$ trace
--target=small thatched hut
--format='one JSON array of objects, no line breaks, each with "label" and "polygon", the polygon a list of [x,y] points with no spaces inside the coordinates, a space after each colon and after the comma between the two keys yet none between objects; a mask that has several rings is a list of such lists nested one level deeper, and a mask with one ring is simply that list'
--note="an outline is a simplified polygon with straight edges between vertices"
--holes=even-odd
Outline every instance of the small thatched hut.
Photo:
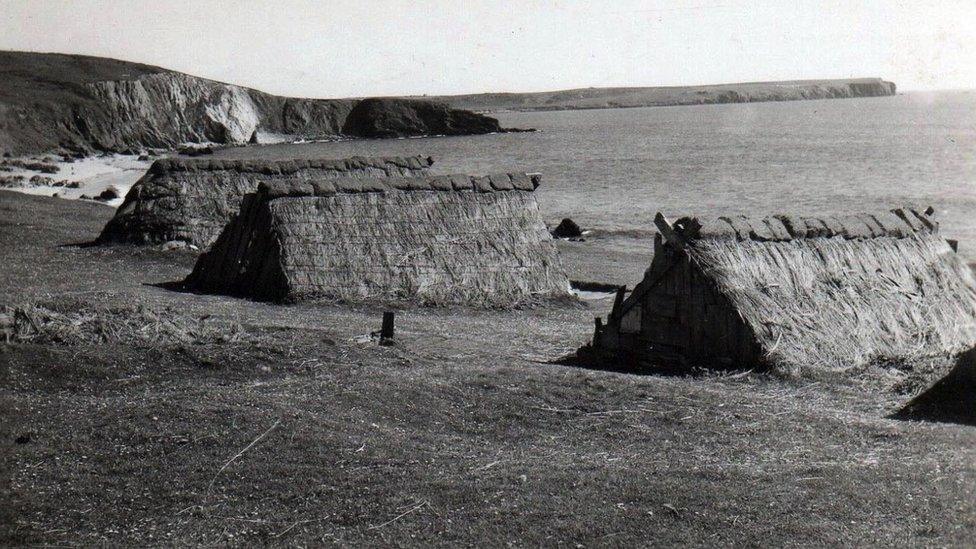
[{"label": "small thatched hut", "polygon": [[320,297],[356,301],[375,299],[409,299],[434,304],[460,303],[477,306],[512,306],[539,296],[566,295],[570,289],[553,242],[541,217],[533,193],[539,178],[522,174],[502,174],[480,177],[461,175],[428,177],[262,183],[257,192],[246,196],[240,214],[228,225],[210,249],[200,257],[185,286],[193,290],[251,297],[264,300],[291,301]]},{"label": "small thatched hut", "polygon": [[147,244],[177,240],[203,247],[211,243],[239,209],[244,195],[256,191],[259,181],[287,180],[292,181],[332,180],[342,178],[374,178],[427,175],[433,159],[426,157],[354,157],[345,159],[278,160],[165,159],[154,162],[146,174],[131,188],[122,204],[99,236],[98,243],[124,243]]},{"label": "small thatched hut", "polygon": [[655,220],[659,230],[652,264],[628,298],[619,298],[604,327],[598,319],[593,348],[633,361],[666,362],[695,366],[770,367],[786,372],[836,370],[877,362],[900,361],[960,351],[976,343],[976,282],[971,271],[939,233],[930,211],[899,209],[875,215],[863,214],[840,217],[775,216],[762,219],[729,216],[707,221],[685,217],[671,224],[660,213]]}]

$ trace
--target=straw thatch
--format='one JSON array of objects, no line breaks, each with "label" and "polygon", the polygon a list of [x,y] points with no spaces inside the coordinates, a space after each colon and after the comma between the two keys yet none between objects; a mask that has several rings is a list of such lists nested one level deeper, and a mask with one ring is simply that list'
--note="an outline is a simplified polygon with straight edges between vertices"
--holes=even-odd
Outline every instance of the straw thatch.
[{"label": "straw thatch", "polygon": [[2,342],[30,343],[48,345],[83,345],[123,343],[156,344],[219,344],[243,342],[245,334],[243,326],[218,320],[207,315],[199,318],[186,316],[174,307],[158,309],[139,304],[125,305],[111,305],[86,301],[70,296],[59,296],[48,300],[30,302],[14,307],[0,306],[0,334],[4,335]]},{"label": "straw thatch", "polygon": [[412,299],[431,304],[461,303],[478,306],[513,306],[540,296],[566,295],[570,287],[532,193],[539,180],[524,174],[502,174],[483,177],[458,176],[321,181],[309,182],[295,181],[261,185],[257,193],[246,195],[241,213],[229,224],[208,252],[201,256],[186,283],[190,289],[280,301],[325,297],[351,301],[378,299]]},{"label": "straw thatch", "polygon": [[307,181],[346,178],[373,178],[426,175],[433,160],[428,157],[353,157],[346,159],[276,160],[165,159],[156,161],[129,192],[113,218],[105,227],[97,240],[101,243],[124,243],[147,244],[178,240],[202,247],[209,245],[238,211],[244,194],[256,191],[260,181],[294,180]]},{"label": "straw thatch", "polygon": [[940,235],[930,212],[900,209],[880,214],[816,218],[778,215],[757,221],[735,216],[706,221],[685,217],[671,225],[658,213],[659,236],[654,260],[645,277],[628,298],[617,304],[606,326],[596,331],[595,346],[639,358],[672,360],[692,364],[744,367],[769,366],[784,372],[839,370],[877,362],[900,361],[958,352],[976,343],[976,282],[971,271]]}]

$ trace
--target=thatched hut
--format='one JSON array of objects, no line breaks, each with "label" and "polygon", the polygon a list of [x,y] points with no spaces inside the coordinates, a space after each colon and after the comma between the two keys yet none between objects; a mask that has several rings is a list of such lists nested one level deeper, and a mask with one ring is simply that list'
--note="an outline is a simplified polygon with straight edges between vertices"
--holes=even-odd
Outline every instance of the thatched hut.
[{"label": "thatched hut", "polygon": [[691,366],[768,367],[787,372],[836,370],[878,362],[902,361],[956,352],[976,344],[976,282],[969,267],[955,253],[949,242],[940,237],[931,210],[896,209],[889,212],[835,217],[774,216],[761,219],[726,217],[710,220],[683,217],[672,224],[658,213],[655,256],[643,279],[625,299],[620,295],[604,327],[598,319],[593,348],[631,361],[666,362]]},{"label": "thatched hut", "polygon": [[228,225],[210,249],[200,257],[186,284],[189,289],[277,301],[292,301],[322,297],[352,301],[395,299],[410,299],[432,304],[458,303],[477,306],[512,306],[540,296],[566,295],[570,289],[553,242],[541,218],[533,193],[539,177],[522,174],[502,174],[482,177],[459,175],[429,177],[262,183],[256,193],[246,195],[241,213]]},{"label": "thatched hut", "polygon": [[263,160],[177,159],[166,159],[155,161],[148,171],[130,190],[115,215],[104,228],[98,239],[99,243],[124,243],[147,244],[179,240],[201,247],[209,245],[240,208],[243,195],[256,191],[259,181],[287,180],[292,181],[334,180],[340,178],[374,178],[427,175],[432,158],[419,157],[355,157],[344,159]]}]

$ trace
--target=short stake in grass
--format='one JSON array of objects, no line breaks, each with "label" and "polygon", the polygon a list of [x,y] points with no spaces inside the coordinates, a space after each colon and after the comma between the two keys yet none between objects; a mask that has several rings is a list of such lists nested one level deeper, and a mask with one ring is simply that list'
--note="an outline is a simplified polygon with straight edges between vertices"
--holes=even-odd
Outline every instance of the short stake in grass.
[{"label": "short stake in grass", "polygon": [[379,341],[380,345],[389,346],[394,344],[394,325],[395,317],[394,312],[388,312],[383,313],[382,325],[381,328]]}]

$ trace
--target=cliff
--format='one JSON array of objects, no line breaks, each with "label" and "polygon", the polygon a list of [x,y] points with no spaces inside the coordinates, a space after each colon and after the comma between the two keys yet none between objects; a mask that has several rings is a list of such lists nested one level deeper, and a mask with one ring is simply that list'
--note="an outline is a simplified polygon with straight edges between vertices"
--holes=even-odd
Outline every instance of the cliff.
[{"label": "cliff", "polygon": [[449,133],[455,135],[500,131],[496,120],[475,113],[462,112],[426,101],[394,99],[371,102],[355,99],[313,99],[282,97],[239,86],[187,75],[158,67],[96,57],[20,52],[0,52],[0,153],[29,154],[61,149],[118,151],[137,150],[145,147],[168,148],[187,142],[246,143],[256,134],[273,134],[295,138],[317,138],[344,135],[352,137],[394,137]]},{"label": "cliff", "polygon": [[825,99],[887,96],[896,95],[896,84],[877,78],[812,80],[673,87],[588,88],[532,93],[494,93],[429,97],[452,107],[482,111],[505,110],[550,110],[662,106]]}]

